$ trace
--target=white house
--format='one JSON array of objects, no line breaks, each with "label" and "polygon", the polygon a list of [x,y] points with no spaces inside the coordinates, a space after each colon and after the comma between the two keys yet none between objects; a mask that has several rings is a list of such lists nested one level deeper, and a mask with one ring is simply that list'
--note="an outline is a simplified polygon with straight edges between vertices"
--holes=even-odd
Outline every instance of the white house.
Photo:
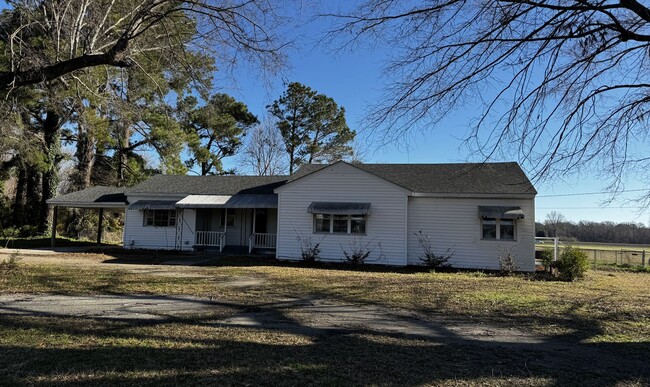
[{"label": "white house", "polygon": [[329,165],[304,165],[295,175],[266,177],[244,176],[183,176],[157,175],[130,189],[98,187],[58,197],[48,202],[55,207],[123,208],[125,212],[124,248],[228,251],[241,254],[273,251],[279,260],[301,260],[301,245],[309,241],[320,246],[319,260],[333,262],[341,261],[355,247],[370,252],[367,263],[402,266],[420,264],[423,250],[418,237],[420,231],[428,236],[434,251],[438,254],[450,253],[452,266],[462,268],[499,269],[498,257],[509,253],[513,255],[522,270],[534,271],[534,202],[536,191],[517,163],[407,164],[353,164],[339,162]]}]

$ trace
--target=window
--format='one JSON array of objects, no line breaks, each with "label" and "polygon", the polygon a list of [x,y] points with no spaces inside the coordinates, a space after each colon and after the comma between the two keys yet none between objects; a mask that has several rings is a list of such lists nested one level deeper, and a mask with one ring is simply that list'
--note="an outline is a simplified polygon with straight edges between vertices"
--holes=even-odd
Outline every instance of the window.
[{"label": "window", "polygon": [[351,219],[351,233],[354,234],[365,234],[365,217],[361,216],[352,216]]},{"label": "window", "polygon": [[330,231],[331,216],[328,214],[315,214],[314,217],[314,232],[324,232],[329,233]]},{"label": "window", "polygon": [[[234,210],[233,212],[232,210],[228,212],[227,217],[227,227],[234,227],[235,225],[235,217]],[[225,209],[221,209],[220,216],[220,226],[223,227],[226,225],[226,211]]]},{"label": "window", "polygon": [[488,219],[483,219],[482,224],[482,231],[483,239],[497,239],[497,220],[492,218],[486,218]]},{"label": "window", "polygon": [[334,215],[333,220],[333,225],[332,232],[335,233],[348,233],[348,225],[349,217],[345,215]]},{"label": "window", "polygon": [[314,232],[319,233],[355,234],[365,234],[366,230],[366,221],[365,216],[359,215],[342,215],[320,214],[314,214]]},{"label": "window", "polygon": [[500,239],[510,240],[514,240],[514,221],[510,219],[500,219]]},{"label": "window", "polygon": [[491,240],[515,240],[515,224],[514,220],[510,219],[488,218],[482,218],[482,239]]},{"label": "window", "polygon": [[144,210],[144,226],[165,227],[172,227],[176,225],[176,214],[175,210]]}]

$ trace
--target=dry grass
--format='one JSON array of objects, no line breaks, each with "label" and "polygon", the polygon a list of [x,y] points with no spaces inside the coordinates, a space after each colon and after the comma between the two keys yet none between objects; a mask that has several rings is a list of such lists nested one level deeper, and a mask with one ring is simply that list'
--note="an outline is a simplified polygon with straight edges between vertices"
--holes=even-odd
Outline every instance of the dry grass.
[{"label": "dry grass", "polygon": [[[97,255],[70,255],[57,259],[21,262],[19,270],[1,276],[0,293],[115,294],[181,294],[208,297],[234,303],[247,310],[288,297],[316,296],[338,301],[407,309],[428,317],[442,316],[456,320],[488,323],[548,335],[550,342],[571,345],[567,351],[545,345],[493,346],[359,331],[334,334],[317,335],[255,327],[245,328],[220,325],[215,314],[153,323],[77,318],[0,315],[0,375],[6,383],[32,384],[77,383],[151,385],[166,384],[321,384],[336,385],[363,384],[520,385],[577,384],[581,383],[647,385],[650,369],[627,369],[629,362],[644,358],[650,349],[650,274],[641,273],[590,271],[584,281],[569,283],[540,281],[525,277],[499,277],[478,273],[434,273],[405,271],[355,271],[332,267],[313,268],[263,261],[239,259],[223,260],[219,266],[183,268],[179,267],[101,264],[112,257]],[[251,286],[236,286],[237,279],[248,281]]]}]

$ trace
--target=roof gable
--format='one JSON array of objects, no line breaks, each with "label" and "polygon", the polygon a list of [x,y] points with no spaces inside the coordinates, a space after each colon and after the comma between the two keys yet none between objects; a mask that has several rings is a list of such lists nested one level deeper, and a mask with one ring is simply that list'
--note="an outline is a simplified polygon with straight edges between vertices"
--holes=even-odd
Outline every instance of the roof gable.
[{"label": "roof gable", "polygon": [[403,191],[410,193],[411,190],[381,176],[369,172],[357,167],[361,164],[353,164],[343,161],[339,161],[331,164],[308,164],[301,166],[299,170],[295,174],[291,175],[288,181],[284,185],[277,188],[276,192],[280,191],[286,187],[290,186],[302,179],[311,177],[330,169],[339,167],[344,168],[352,168],[355,170],[370,176],[373,178],[377,178]]}]

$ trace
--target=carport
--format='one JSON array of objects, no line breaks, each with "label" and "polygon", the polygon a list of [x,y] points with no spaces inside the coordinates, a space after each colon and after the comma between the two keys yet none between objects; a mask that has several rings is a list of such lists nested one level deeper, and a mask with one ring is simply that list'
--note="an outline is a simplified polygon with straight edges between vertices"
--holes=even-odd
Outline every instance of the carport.
[{"label": "carport", "polygon": [[97,244],[101,243],[102,238],[104,210],[107,209],[114,212],[124,212],[128,204],[126,198],[123,187],[114,187],[96,186],[64,195],[57,196],[57,197],[47,200],[48,205],[52,206],[53,210],[52,228],[51,235],[51,247],[55,247],[56,235],[56,229],[59,207],[70,208],[95,209],[98,211],[99,219],[97,233]]}]

